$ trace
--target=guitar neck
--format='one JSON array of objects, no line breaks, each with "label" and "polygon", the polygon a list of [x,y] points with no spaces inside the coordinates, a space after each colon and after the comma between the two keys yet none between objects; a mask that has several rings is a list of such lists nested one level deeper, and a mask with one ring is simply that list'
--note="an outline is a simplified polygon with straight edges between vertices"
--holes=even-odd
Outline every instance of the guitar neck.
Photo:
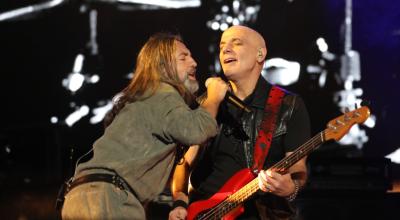
[{"label": "guitar neck", "polygon": [[[322,131],[309,140],[305,143],[299,147],[291,154],[280,161],[270,168],[278,170],[278,172],[283,173],[294,164],[301,159],[307,155],[315,149],[321,144],[325,141],[324,135],[326,131]],[[231,206],[238,205],[243,202],[248,198],[258,191],[259,187],[257,178],[255,178],[239,190],[233,194],[228,197],[225,202],[228,202]]]},{"label": "guitar neck", "polygon": [[310,139],[305,143],[299,147],[291,154],[280,161],[271,167],[271,168],[276,170],[280,173],[285,173],[287,170],[289,168],[301,159],[306,156],[322,144],[325,140],[325,131],[321,131],[323,132],[320,132],[312,138]]}]

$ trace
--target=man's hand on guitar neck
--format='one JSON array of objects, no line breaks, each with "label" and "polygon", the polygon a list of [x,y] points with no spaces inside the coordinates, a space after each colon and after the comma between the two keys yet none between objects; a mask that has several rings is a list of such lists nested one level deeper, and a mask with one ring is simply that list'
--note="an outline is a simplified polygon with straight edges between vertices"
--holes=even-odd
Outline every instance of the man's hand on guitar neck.
[{"label": "man's hand on guitar neck", "polygon": [[280,173],[269,170],[261,170],[258,176],[259,182],[259,187],[262,191],[271,193],[277,195],[277,196],[286,197],[290,195],[295,192],[295,184],[291,177],[289,173],[281,175]]}]

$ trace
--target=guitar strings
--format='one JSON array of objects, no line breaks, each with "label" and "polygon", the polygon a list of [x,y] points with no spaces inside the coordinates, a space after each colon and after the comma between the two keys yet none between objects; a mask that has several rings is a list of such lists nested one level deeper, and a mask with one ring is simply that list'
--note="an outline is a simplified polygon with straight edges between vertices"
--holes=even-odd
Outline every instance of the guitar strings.
[{"label": "guitar strings", "polygon": [[[233,199],[233,200],[237,199],[242,200],[240,203],[246,199],[255,192],[259,189],[257,179],[255,178],[243,187],[240,190],[229,196],[223,201],[213,208],[208,211],[205,215],[198,219],[204,219],[203,217],[207,218],[214,215],[214,218],[216,214],[223,214],[219,217],[223,217],[227,213],[228,213],[239,204],[238,202],[227,202],[226,199]],[[326,129],[316,135],[308,141],[299,147],[289,156],[280,161],[276,164],[270,168],[282,169],[286,169],[293,165],[294,163],[298,161],[305,155],[309,153],[314,150],[325,141],[325,135],[329,134],[333,131]],[[225,205],[234,206],[229,209],[225,209]],[[299,153],[304,155],[299,159]],[[246,193],[244,197],[239,196],[244,194],[242,193]],[[219,209],[221,212],[219,213]]]},{"label": "guitar strings", "polygon": [[[196,219],[205,219],[209,217],[212,217],[218,214],[222,214],[221,217],[222,217],[227,213],[233,209],[224,209],[226,205],[233,205],[234,209],[239,203],[234,201],[235,202],[227,202],[228,199],[239,200],[243,200],[240,203],[246,200],[250,196],[259,189],[258,184],[257,177],[243,187],[238,191],[224,199],[223,201],[213,208],[208,211],[202,216]],[[299,153],[304,155],[300,159],[305,155],[317,148],[321,144],[325,141],[325,135],[330,134],[331,130],[326,129],[319,133],[312,138],[304,144],[299,147],[289,156],[280,161],[276,164],[270,168],[282,169],[286,169],[293,165],[293,164],[299,160]],[[241,197],[245,193],[245,195]]]},{"label": "guitar strings", "polygon": [[[214,217],[219,216],[223,217],[226,213],[228,213],[240,203],[227,201],[228,199],[237,200],[243,200],[239,202],[241,203],[247,199],[251,195],[259,189],[257,177],[243,187],[238,191],[228,197],[216,206],[212,208],[199,218],[199,220],[208,219]],[[283,168],[285,169],[289,167],[299,160],[297,155],[300,151],[301,154],[308,153],[313,150],[323,142],[324,133],[330,132],[328,131],[322,131],[316,135],[308,141],[299,147],[290,155],[286,158],[280,161],[276,164],[270,168],[276,168],[278,169]],[[245,196],[241,197],[245,192]],[[234,207],[228,207],[232,205]]]},{"label": "guitar strings", "polygon": [[298,148],[290,155],[286,158],[285,158],[274,165],[271,167],[278,169],[282,168],[286,169],[291,166],[300,159],[298,153],[306,155],[317,147],[323,142],[324,132],[320,132],[304,144],[302,145]]},{"label": "guitar strings", "polygon": [[[234,203],[227,201],[227,199],[231,199],[235,200],[239,195],[239,199],[243,199],[243,201],[250,195],[254,193],[254,192],[258,190],[258,180],[255,178],[238,191],[228,197],[223,201],[213,208],[208,211],[205,215],[198,219],[207,219],[208,217],[212,217],[216,215],[222,214],[222,216],[230,211],[232,209],[227,209],[226,206],[234,206],[231,208],[235,208],[238,205],[235,201]],[[293,164],[293,160],[296,154],[304,148],[304,152],[308,152],[313,149],[313,146],[322,142],[321,138],[322,136],[320,131],[320,133],[316,135],[307,142],[295,150],[293,154],[292,154],[287,158],[283,160],[282,160],[272,167],[275,168],[279,168],[284,166],[282,165],[288,165],[287,161],[291,161]],[[240,198],[241,193],[246,193],[246,197]]]}]

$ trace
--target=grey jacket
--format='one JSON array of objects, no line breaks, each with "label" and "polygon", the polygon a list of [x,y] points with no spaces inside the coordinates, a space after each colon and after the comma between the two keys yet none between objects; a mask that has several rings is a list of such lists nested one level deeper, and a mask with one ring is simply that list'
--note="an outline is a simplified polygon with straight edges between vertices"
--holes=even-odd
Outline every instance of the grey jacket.
[{"label": "grey jacket", "polygon": [[85,163],[79,165],[76,172],[78,176],[94,172],[98,173],[103,171],[97,169],[90,171],[86,169],[96,167],[102,167],[115,170],[121,176],[125,179],[135,192],[141,202],[149,201],[159,194],[164,188],[174,164],[177,142],[186,145],[200,144],[209,138],[217,135],[217,124],[214,118],[207,112],[202,107],[192,110],[186,105],[183,99],[175,89],[170,85],[162,82],[155,94],[143,100],[127,104],[115,118],[113,122],[107,127],[104,134],[94,144],[94,155],[92,159]]}]

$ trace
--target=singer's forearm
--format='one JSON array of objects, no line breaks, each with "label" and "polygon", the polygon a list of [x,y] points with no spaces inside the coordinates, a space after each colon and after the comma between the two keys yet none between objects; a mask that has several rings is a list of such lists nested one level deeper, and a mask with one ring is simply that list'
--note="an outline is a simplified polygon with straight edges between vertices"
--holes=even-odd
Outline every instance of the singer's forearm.
[{"label": "singer's forearm", "polygon": [[201,103],[201,107],[202,107],[208,112],[215,118],[217,116],[218,110],[220,103],[221,102],[217,101],[207,98]]}]

